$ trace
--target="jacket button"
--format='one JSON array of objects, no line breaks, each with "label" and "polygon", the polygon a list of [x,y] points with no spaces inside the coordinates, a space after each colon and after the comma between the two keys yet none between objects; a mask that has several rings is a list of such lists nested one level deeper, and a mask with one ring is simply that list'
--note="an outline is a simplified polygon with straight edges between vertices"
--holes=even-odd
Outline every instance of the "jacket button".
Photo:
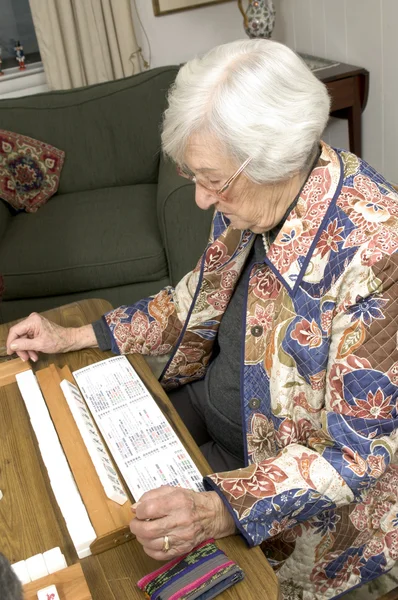
[{"label": "jacket button", "polygon": [[251,328],[251,334],[256,337],[260,337],[263,333],[263,327],[258,325],[256,325]]},{"label": "jacket button", "polygon": [[249,405],[250,409],[255,410],[259,408],[261,403],[259,399],[257,398],[251,398],[249,401]]}]

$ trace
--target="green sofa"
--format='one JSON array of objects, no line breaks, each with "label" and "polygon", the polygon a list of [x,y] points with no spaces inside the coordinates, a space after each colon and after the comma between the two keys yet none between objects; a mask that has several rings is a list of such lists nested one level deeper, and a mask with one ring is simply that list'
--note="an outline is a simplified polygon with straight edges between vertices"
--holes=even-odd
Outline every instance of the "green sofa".
[{"label": "green sofa", "polygon": [[211,211],[203,212],[194,203],[194,186],[177,175],[174,166],[163,158],[160,151],[160,126],[166,103],[166,93],[175,78],[178,67],[162,67],[128,78],[78,89],[0,101],[0,128],[24,134],[63,149],[66,154],[58,191],[37,213],[14,212],[4,201],[0,200],[0,273],[4,279],[3,300],[0,304],[0,323],[80,299],[94,297],[107,299],[115,306],[130,303],[156,292],[165,285],[174,284],[195,265],[205,245],[211,221]]}]

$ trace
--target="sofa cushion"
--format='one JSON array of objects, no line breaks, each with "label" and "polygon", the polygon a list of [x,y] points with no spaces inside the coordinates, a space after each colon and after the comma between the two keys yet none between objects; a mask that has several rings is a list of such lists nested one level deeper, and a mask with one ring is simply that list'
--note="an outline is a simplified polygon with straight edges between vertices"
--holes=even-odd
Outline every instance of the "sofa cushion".
[{"label": "sofa cushion", "polygon": [[160,127],[163,112],[166,107],[166,93],[176,76],[179,67],[160,67],[130,77],[77,89],[50,92],[36,95],[0,100],[0,122],[2,128],[40,139],[65,151],[66,156],[59,187],[60,194],[117,186],[157,182],[160,146]]},{"label": "sofa cushion", "polygon": [[167,277],[156,281],[131,284],[119,287],[105,288],[91,291],[55,296],[16,299],[7,301],[0,302],[0,324],[27,317],[33,311],[40,312],[82,300],[86,298],[98,298],[107,300],[115,307],[128,304],[132,304],[141,299],[157,293],[161,289],[171,283]]},{"label": "sofa cushion", "polygon": [[65,153],[61,150],[38,140],[12,132],[0,129],[0,197],[6,201],[17,210],[26,210],[26,212],[36,212],[58,189],[60,174],[64,161]]},{"label": "sofa cushion", "polygon": [[62,294],[92,290],[160,279],[167,276],[167,264],[157,222],[156,199],[157,187],[154,183],[97,190],[56,196],[35,214],[19,213],[12,218],[0,244],[0,272],[4,277],[4,300]]}]

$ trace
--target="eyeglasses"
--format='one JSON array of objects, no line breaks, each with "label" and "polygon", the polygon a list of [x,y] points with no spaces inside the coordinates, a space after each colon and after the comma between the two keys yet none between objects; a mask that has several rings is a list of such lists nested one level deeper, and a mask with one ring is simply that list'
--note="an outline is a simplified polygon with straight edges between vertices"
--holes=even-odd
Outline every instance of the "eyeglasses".
[{"label": "eyeglasses", "polygon": [[208,191],[222,198],[225,192],[238,177],[252,160],[252,157],[250,157],[244,161],[244,162],[237,170],[224,184],[221,188],[217,190],[197,180],[197,177],[192,173],[186,170],[181,167],[177,167],[178,174],[188,179],[197,185],[199,185]]}]

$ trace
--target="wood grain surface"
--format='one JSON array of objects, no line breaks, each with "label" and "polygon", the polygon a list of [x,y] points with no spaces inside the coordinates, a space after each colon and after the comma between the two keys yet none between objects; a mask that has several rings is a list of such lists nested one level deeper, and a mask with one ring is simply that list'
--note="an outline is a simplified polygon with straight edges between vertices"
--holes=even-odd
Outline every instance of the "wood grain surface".
[{"label": "wood grain surface", "polygon": [[[0,549],[12,563],[24,559],[59,545],[69,565],[79,561],[52,492],[51,487],[25,407],[16,383],[0,388],[0,488],[5,496],[0,502]],[[148,557],[135,539],[101,554],[83,559],[81,563],[93,600],[118,600],[122,598],[142,600],[144,596],[136,585],[137,580],[157,568],[162,564]],[[244,580],[221,594],[219,598],[234,600],[276,600],[278,596],[278,584],[276,576],[259,548],[249,549],[241,536],[232,536],[216,542],[218,546],[240,565],[246,575]],[[130,355],[129,360],[143,380],[203,474],[210,473],[210,468],[160,385],[141,356]],[[111,308],[104,300],[86,300],[44,313],[48,318],[63,325],[80,326],[94,321]],[[41,355],[39,361],[33,367],[35,371],[53,363],[62,368],[66,364],[72,371],[112,356],[94,348],[62,355],[47,356]],[[9,324],[0,326],[0,343],[7,338]]]},{"label": "wood grain surface", "polygon": [[31,367],[30,363],[22,361],[20,358],[16,358],[5,362],[0,363],[0,387],[16,382],[16,374],[30,369]]},{"label": "wood grain surface", "polygon": [[[126,525],[131,517],[131,511],[130,507],[133,500],[130,493],[130,501],[122,505],[110,500],[106,495],[88,451],[67,403],[60,385],[63,377],[55,365],[51,365],[43,369],[36,369],[36,375],[64,452],[67,456],[68,462],[81,496],[90,518],[93,527],[98,537],[103,536]],[[129,489],[125,488],[127,494]]]},{"label": "wood grain surface", "polygon": [[55,585],[61,600],[93,600],[88,587],[80,564],[76,564],[52,574],[39,579],[24,586],[24,600],[37,600],[37,592],[51,585]]}]

